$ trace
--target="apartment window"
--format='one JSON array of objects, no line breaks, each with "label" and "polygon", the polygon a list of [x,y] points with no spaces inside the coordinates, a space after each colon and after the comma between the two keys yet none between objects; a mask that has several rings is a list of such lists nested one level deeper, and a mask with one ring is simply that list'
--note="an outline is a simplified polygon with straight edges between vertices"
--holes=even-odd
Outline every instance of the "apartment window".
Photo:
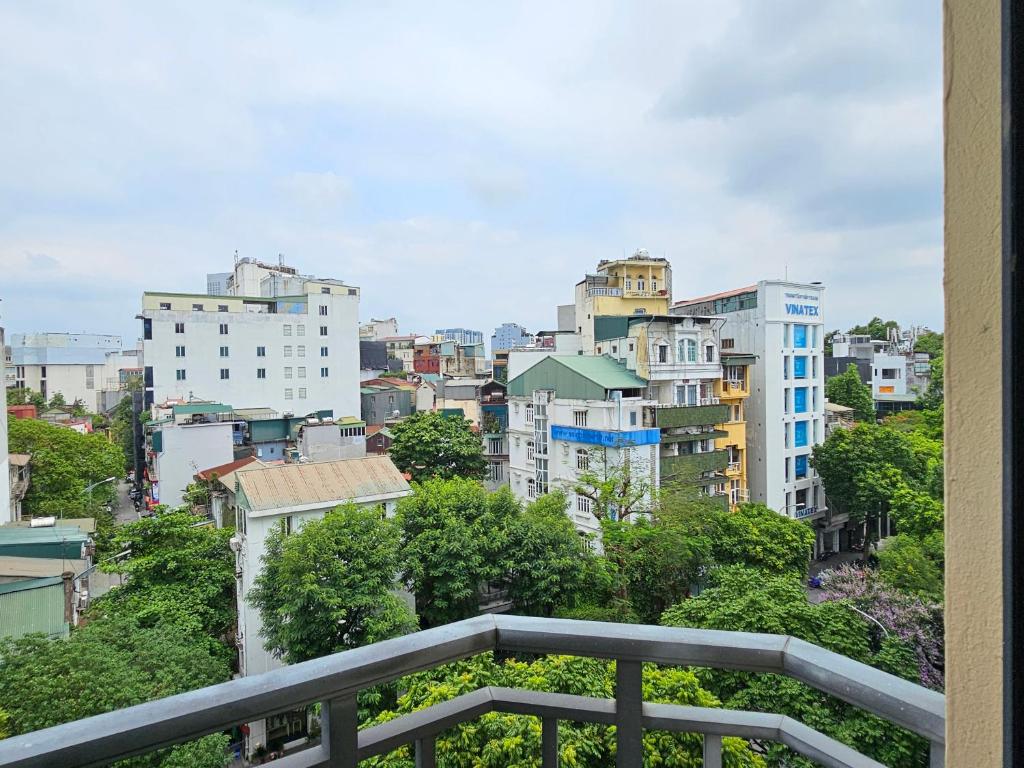
[{"label": "apartment window", "polygon": [[784,380],[788,380],[790,377],[789,373],[790,367],[790,360],[789,356],[783,355],[783,376]]},{"label": "apartment window", "polygon": [[732,338],[721,338],[721,345],[722,349],[734,349],[735,345],[735,340]]},{"label": "apartment window", "polygon": [[697,344],[695,340],[691,339],[685,339],[679,342],[679,360],[688,363],[697,363]]},{"label": "apartment window", "polygon": [[179,345],[175,347],[175,356],[180,358],[185,356],[186,352],[185,351],[185,345]]},{"label": "apartment window", "polygon": [[533,462],[535,455],[535,445],[533,441],[526,441],[526,458],[527,462]]},{"label": "apartment window", "polygon": [[321,325],[319,328],[319,335],[322,336],[327,336],[328,334],[328,327],[325,325]]},{"label": "apartment window", "polygon": [[664,344],[658,345],[658,363],[668,363],[668,346]]},{"label": "apartment window", "polygon": [[285,367],[284,370],[284,378],[286,379],[290,379],[292,378],[293,370],[291,367]]},{"label": "apartment window", "polygon": [[643,278],[638,276],[637,283],[637,290],[639,291],[643,291],[644,289],[645,282],[644,282]]},{"label": "apartment window", "polygon": [[783,400],[784,414],[790,414],[790,390],[787,388],[783,390]]},{"label": "apartment window", "polygon": [[320,370],[320,374],[322,378],[327,378],[329,374],[329,369],[326,367],[322,367]]},{"label": "apartment window", "polygon": [[502,452],[502,440],[499,436],[498,438],[488,438],[488,454],[493,455],[500,455]]},{"label": "apartment window", "polygon": [[589,452],[585,449],[581,448],[576,450],[576,459],[577,469],[585,471],[589,469]]},{"label": "apartment window", "polygon": [[882,368],[881,375],[882,379],[887,380],[894,380],[899,378],[899,373],[898,369],[892,368]]},{"label": "apartment window", "polygon": [[791,345],[791,324],[787,323],[783,325],[783,347],[788,349]]},{"label": "apartment window", "polygon": [[493,462],[488,465],[488,477],[491,482],[498,483],[503,481],[503,465],[499,462]]},{"label": "apartment window", "polygon": [[169,302],[160,302],[159,306],[160,310],[170,310],[171,308],[171,303]]},{"label": "apartment window", "polygon": [[808,391],[808,387],[798,387],[793,390],[793,395],[794,413],[807,413],[807,397]]},{"label": "apartment window", "polygon": [[219,351],[220,357],[229,357],[229,346],[220,346]]},{"label": "apartment window", "polygon": [[297,354],[297,357],[304,358],[306,349],[305,345],[298,345],[296,350]]},{"label": "apartment window", "polygon": [[200,312],[204,311],[204,307],[203,304],[199,303],[193,303],[192,306],[192,310]]},{"label": "apartment window", "polygon": [[388,398],[388,402],[389,406],[393,406],[395,401],[394,395],[389,395]]},{"label": "apartment window", "polygon": [[176,369],[176,381],[182,381],[186,380],[186,369]]},{"label": "apartment window", "polygon": [[819,356],[815,355],[811,357],[812,365],[812,378],[818,379],[818,357]]},{"label": "apartment window", "polygon": [[284,391],[284,399],[289,400],[293,400],[293,389],[287,387]]},{"label": "apartment window", "polygon": [[625,280],[625,290],[632,290],[632,279],[628,277]]},{"label": "apartment window", "polygon": [[802,379],[807,377],[807,356],[794,356],[793,361],[793,376],[797,379]]},{"label": "apartment window", "polygon": [[328,350],[330,349],[326,346],[322,346],[320,349],[320,356],[323,357],[327,357],[329,353]]},{"label": "apartment window", "polygon": [[536,482],[534,478],[528,478],[527,481],[527,497],[531,499],[536,498]]},{"label": "apartment window", "polygon": [[637,415],[636,411],[631,411],[629,415],[629,420],[630,426],[637,426]]},{"label": "apartment window", "polygon": [[152,340],[152,320],[149,318],[143,318],[143,324],[144,340]]},{"label": "apartment window", "polygon": [[581,427],[587,427],[587,412],[584,410],[575,410],[573,412],[574,426]]},{"label": "apartment window", "polygon": [[806,447],[808,444],[808,421],[800,421],[794,423],[794,447]]},{"label": "apartment window", "polygon": [[801,455],[794,457],[794,474],[796,479],[803,479],[807,477],[808,473],[808,455]]},{"label": "apartment window", "polygon": [[283,336],[292,336],[292,325],[286,323],[283,327]]},{"label": "apartment window", "polygon": [[301,386],[298,390],[298,398],[301,399],[306,399],[307,397],[307,389]]},{"label": "apartment window", "polygon": [[185,324],[182,322],[175,322],[175,334],[183,334],[185,331]]},{"label": "apartment window", "polygon": [[537,480],[536,490],[538,494],[543,495],[548,493],[548,459],[536,458],[536,482]]},{"label": "apartment window", "polygon": [[651,282],[651,289],[654,293],[655,292],[657,291],[657,279],[652,277]]},{"label": "apartment window", "polygon": [[710,363],[714,362],[715,358],[715,349],[713,345],[706,345],[705,350],[705,362]]},{"label": "apartment window", "polygon": [[218,312],[228,312],[229,310],[229,306],[227,305],[218,305]]},{"label": "apartment window", "polygon": [[256,357],[266,357],[266,350],[265,346],[256,346]]},{"label": "apartment window", "polygon": [[805,349],[808,346],[807,331],[808,326],[803,324],[798,324],[793,326],[793,348]]},{"label": "apartment window", "polygon": [[634,345],[631,341],[628,345],[628,350],[629,352],[633,352],[634,350]]},{"label": "apartment window", "polygon": [[328,307],[325,305],[320,305],[319,308],[319,315],[322,316],[327,316],[328,314]]},{"label": "apartment window", "polygon": [[327,294],[329,295],[331,291],[329,287],[321,287],[321,293],[323,294]]},{"label": "apartment window", "polygon": [[791,436],[791,425],[788,421],[784,425],[784,448],[788,449],[792,447]]},{"label": "apartment window", "polygon": [[256,379],[266,379],[266,368],[258,368],[256,371]]},{"label": "apartment window", "polygon": [[[791,476],[791,460],[788,456],[784,460],[784,481],[789,483]],[[787,504],[788,507],[788,501]]]},{"label": "apartment window", "polygon": [[818,388],[819,387],[815,386],[811,388],[812,394],[812,399],[811,410],[817,412],[818,410]]},{"label": "apartment window", "polygon": [[293,353],[293,348],[289,345],[285,345],[283,349],[283,356],[288,358],[292,357]]},{"label": "apartment window", "polygon": [[304,336],[305,334],[305,325],[303,324],[298,324],[297,327],[297,336]]},{"label": "apartment window", "polygon": [[731,422],[739,422],[743,420],[742,411],[742,407],[740,404],[736,404],[731,407]]},{"label": "apartment window", "polygon": [[229,369],[223,368],[220,371],[220,380],[228,380],[230,376]]},{"label": "apartment window", "polygon": [[297,368],[297,378],[303,379],[306,378],[306,369],[303,365]]},{"label": "apartment window", "polygon": [[816,326],[811,326],[811,349],[817,349],[819,344],[819,328]]},{"label": "apartment window", "polygon": [[580,495],[577,495],[577,511],[584,514],[590,514],[592,509],[592,500],[588,497]]},{"label": "apartment window", "polygon": [[534,424],[534,405],[531,403],[527,403],[525,411],[525,416],[526,424]]},{"label": "apartment window", "polygon": [[220,323],[219,326],[219,331],[220,335],[228,335],[228,323]]}]

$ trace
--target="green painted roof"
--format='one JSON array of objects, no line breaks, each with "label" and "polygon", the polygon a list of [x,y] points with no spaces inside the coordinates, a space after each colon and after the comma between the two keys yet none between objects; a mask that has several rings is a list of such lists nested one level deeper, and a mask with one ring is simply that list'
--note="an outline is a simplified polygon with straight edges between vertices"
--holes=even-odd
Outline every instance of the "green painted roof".
[{"label": "green painted roof", "polygon": [[64,582],[61,576],[52,577],[25,579],[4,584],[0,584],[0,594],[4,594],[56,585],[60,585]]},{"label": "green painted roof", "polygon": [[0,585],[0,637],[17,638],[33,632],[41,632],[52,638],[67,637],[69,630],[68,622],[64,621],[65,599],[63,580],[60,576],[51,578],[31,579]]},{"label": "green painted roof", "polygon": [[612,390],[642,388],[647,387],[647,381],[630,372],[621,364],[607,356],[553,355],[550,359],[568,368],[576,373],[606,389]]},{"label": "green painted roof", "polygon": [[233,410],[231,406],[219,403],[189,403],[185,404],[177,404],[172,406],[172,414],[177,415],[216,413],[228,413]]},{"label": "green painted roof", "polygon": [[536,390],[554,390],[560,399],[605,400],[611,391],[645,389],[647,382],[626,369],[622,364],[607,356],[551,355],[540,360],[509,382],[507,391],[510,396],[528,396]]}]

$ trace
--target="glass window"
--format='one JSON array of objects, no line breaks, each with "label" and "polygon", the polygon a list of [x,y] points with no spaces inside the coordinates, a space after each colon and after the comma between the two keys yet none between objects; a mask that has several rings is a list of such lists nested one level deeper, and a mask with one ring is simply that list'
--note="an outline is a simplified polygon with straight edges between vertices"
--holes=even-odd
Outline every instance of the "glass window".
[{"label": "glass window", "polygon": [[160,302],[159,307],[162,310],[170,310],[171,308],[171,303],[169,302]]},{"label": "glass window", "polygon": [[256,379],[266,379],[266,368],[258,368],[256,372]]},{"label": "glass window", "polygon": [[218,312],[228,312],[229,310],[229,306],[227,305],[218,305]]},{"label": "glass window", "polygon": [[715,361],[715,349],[713,345],[706,345],[705,350],[705,362],[711,363]]},{"label": "glass window", "polygon": [[791,443],[791,425],[788,421],[784,425],[784,448],[790,448],[792,444]]},{"label": "glass window", "polygon": [[793,359],[793,374],[794,378],[801,379],[807,377],[807,356],[795,356]]},{"label": "glass window", "polygon": [[229,379],[230,375],[229,373],[229,369],[220,369],[220,378],[221,380],[225,380]]},{"label": "glass window", "polygon": [[306,369],[303,365],[297,368],[297,377],[301,379],[306,378]]},{"label": "glass window", "polygon": [[286,345],[283,349],[283,353],[284,357],[292,357],[293,353],[293,349],[291,345]]},{"label": "glass window", "polygon": [[320,371],[320,374],[322,378],[324,378],[328,377],[329,371],[330,370],[326,367],[322,367]]},{"label": "glass window", "polygon": [[185,369],[176,369],[176,380],[181,381],[186,380],[186,373]]},{"label": "glass window", "polygon": [[284,391],[284,399],[289,400],[293,399],[293,390],[287,387]]},{"label": "glass window", "polygon": [[587,412],[583,410],[578,410],[573,412],[574,422],[574,426],[581,427],[587,427]]},{"label": "glass window", "polygon": [[807,387],[798,387],[793,390],[794,394],[794,413],[804,413],[808,411],[807,394]]},{"label": "glass window", "polygon": [[292,325],[286,323],[283,327],[283,336],[292,336]]},{"label": "glass window", "polygon": [[175,333],[179,334],[183,334],[185,331],[185,327],[183,322],[176,322],[175,325]]},{"label": "glass window", "polygon": [[807,477],[808,471],[808,456],[806,455],[795,456],[794,463],[795,475],[796,479],[802,479]]},{"label": "glass window", "polygon": [[525,411],[525,419],[527,424],[534,424],[534,405],[531,403],[527,403]]},{"label": "glass window", "polygon": [[184,345],[177,345],[175,351],[176,357],[184,357],[186,353]]},{"label": "glass window", "polygon": [[658,348],[658,363],[668,363],[668,349],[669,349],[667,345],[661,344]]},{"label": "glass window", "polygon": [[793,348],[807,348],[808,344],[807,333],[807,325],[801,324],[797,324],[793,326]]},{"label": "glass window", "polygon": [[576,452],[576,461],[578,470],[589,470],[589,452],[585,449],[580,448]]},{"label": "glass window", "polygon": [[257,346],[256,353],[257,357],[266,357],[266,350],[265,346]]},{"label": "glass window", "polygon": [[794,423],[794,443],[795,447],[806,447],[808,444],[808,421],[800,421]]},{"label": "glass window", "polygon": [[228,323],[220,323],[219,326],[219,331],[220,335],[228,335]]},{"label": "glass window", "polygon": [[305,345],[298,345],[296,350],[297,356],[301,358],[305,357],[305,352],[306,348]]},{"label": "glass window", "polygon": [[536,484],[534,478],[528,478],[527,481],[527,497],[531,499],[536,498]]},{"label": "glass window", "polygon": [[526,458],[527,462],[533,462],[535,454],[535,445],[533,441],[526,441]]},{"label": "glass window", "polygon": [[298,395],[299,399],[306,399],[307,395],[307,389],[305,388],[299,388],[298,391]]},{"label": "glass window", "polygon": [[286,379],[290,379],[292,378],[293,370],[291,367],[285,367],[284,370],[284,378]]},{"label": "glass window", "polygon": [[200,311],[200,312],[204,310],[203,304],[199,303],[194,303],[192,306],[193,311]]},{"label": "glass window", "polygon": [[221,346],[219,350],[220,356],[221,357],[228,357],[229,355],[229,348],[226,346]]},{"label": "glass window", "polygon": [[328,334],[328,330],[327,326],[322,325],[319,329],[319,335],[322,336],[327,336]]},{"label": "glass window", "polygon": [[697,344],[695,340],[691,339],[682,339],[678,345],[678,355],[680,362],[692,363],[696,363],[697,359]]},{"label": "glass window", "polygon": [[783,355],[783,374],[784,380],[788,380],[789,378],[790,362],[789,364],[790,359],[789,356]]}]

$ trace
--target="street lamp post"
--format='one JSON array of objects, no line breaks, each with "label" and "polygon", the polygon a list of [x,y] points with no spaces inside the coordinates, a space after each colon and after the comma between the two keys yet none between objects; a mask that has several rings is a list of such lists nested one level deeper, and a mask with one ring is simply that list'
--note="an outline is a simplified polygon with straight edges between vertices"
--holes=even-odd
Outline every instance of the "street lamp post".
[{"label": "street lamp post", "polygon": [[[103,484],[116,481],[117,477],[110,477],[105,479],[89,485],[84,490],[88,495],[88,507],[91,508],[92,491],[96,487]],[[63,512],[62,515],[63,518]]]}]

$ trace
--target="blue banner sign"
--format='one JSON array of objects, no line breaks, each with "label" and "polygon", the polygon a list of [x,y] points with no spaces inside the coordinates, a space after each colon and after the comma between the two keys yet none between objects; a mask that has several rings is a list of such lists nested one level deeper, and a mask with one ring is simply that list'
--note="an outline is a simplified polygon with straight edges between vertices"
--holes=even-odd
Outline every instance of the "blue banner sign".
[{"label": "blue banner sign", "polygon": [[660,429],[645,429],[626,431],[609,431],[557,425],[551,425],[551,440],[560,440],[611,447],[623,447],[656,444],[660,443]]}]

